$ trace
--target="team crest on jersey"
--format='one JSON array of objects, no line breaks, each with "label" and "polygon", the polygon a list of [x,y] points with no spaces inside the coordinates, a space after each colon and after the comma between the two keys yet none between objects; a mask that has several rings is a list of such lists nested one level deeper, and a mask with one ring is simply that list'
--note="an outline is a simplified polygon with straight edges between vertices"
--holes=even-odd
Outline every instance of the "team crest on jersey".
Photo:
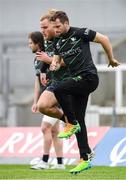
[{"label": "team crest on jersey", "polygon": [[71,44],[75,44],[76,40],[77,40],[76,37],[72,37],[71,40]]},{"label": "team crest on jersey", "polygon": [[76,40],[75,36],[74,38],[73,36],[71,39],[72,42],[75,42]]}]

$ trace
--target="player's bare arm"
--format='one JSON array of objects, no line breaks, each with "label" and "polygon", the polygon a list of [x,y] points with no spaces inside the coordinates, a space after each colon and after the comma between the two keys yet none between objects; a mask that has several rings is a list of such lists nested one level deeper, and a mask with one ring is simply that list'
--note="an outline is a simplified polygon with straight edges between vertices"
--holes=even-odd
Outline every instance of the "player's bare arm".
[{"label": "player's bare arm", "polygon": [[36,59],[44,62],[48,64],[51,64],[53,58],[47,55],[47,53],[46,53],[42,51],[43,52],[37,52],[36,55]]},{"label": "player's bare arm", "polygon": [[[46,54],[48,53],[42,52],[37,52],[36,55],[36,59],[44,62],[48,64],[51,64],[53,59],[53,57],[50,57]],[[60,64],[62,66],[66,66],[62,58]]]},{"label": "player's bare arm", "polygon": [[53,71],[54,71],[58,70],[61,66],[62,60],[60,56],[58,55],[54,55],[53,58],[52,62],[50,66],[50,70]]},{"label": "player's bare arm", "polygon": [[40,76],[40,80],[43,86],[46,86],[49,80],[48,78],[47,80],[46,73],[41,73]]},{"label": "player's bare arm", "polygon": [[97,32],[95,37],[94,42],[99,43],[101,44],[107,55],[109,61],[108,66],[109,68],[109,66],[116,67],[120,65],[120,62],[119,64],[118,60],[115,59],[113,55],[113,52],[111,44],[109,38],[106,36]]},{"label": "player's bare arm", "polygon": [[32,112],[35,113],[37,112],[37,102],[39,98],[40,94],[40,86],[38,77],[36,76],[34,88],[34,101],[32,106],[31,109]]}]

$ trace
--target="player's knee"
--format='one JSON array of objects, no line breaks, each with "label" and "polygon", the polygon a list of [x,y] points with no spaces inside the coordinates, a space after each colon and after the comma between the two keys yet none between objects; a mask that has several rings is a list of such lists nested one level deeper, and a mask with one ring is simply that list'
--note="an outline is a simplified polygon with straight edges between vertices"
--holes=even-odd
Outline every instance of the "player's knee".
[{"label": "player's knee", "polygon": [[53,127],[51,131],[52,131],[52,136],[55,137],[56,135],[56,138],[59,132],[59,126],[57,125],[54,127]]},{"label": "player's knee", "polygon": [[52,131],[52,137],[57,137],[58,133],[59,135],[59,130],[57,129],[53,130]]},{"label": "player's knee", "polygon": [[49,125],[43,125],[41,128],[42,133],[45,134],[49,132],[50,130],[51,132],[51,126]]},{"label": "player's knee", "polygon": [[39,112],[44,113],[46,110],[47,106],[44,104],[37,104],[37,108]]}]

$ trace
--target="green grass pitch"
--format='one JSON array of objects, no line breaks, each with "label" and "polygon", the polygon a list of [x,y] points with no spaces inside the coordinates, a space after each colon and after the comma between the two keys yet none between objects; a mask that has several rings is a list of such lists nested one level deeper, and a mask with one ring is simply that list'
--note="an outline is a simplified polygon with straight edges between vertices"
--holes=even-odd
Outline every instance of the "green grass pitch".
[{"label": "green grass pitch", "polygon": [[80,180],[118,180],[116,179],[121,180],[123,179],[126,180],[126,167],[111,167],[99,166],[93,167],[89,170],[83,172],[77,175],[73,175],[69,173],[69,170],[74,167],[72,166],[67,166],[66,170],[50,170],[52,169],[46,170],[32,170],[29,165],[0,165],[0,179],[12,179],[10,180],[19,179],[25,179],[29,180],[34,179],[55,180],[68,180],[66,179],[73,180],[73,179]]}]

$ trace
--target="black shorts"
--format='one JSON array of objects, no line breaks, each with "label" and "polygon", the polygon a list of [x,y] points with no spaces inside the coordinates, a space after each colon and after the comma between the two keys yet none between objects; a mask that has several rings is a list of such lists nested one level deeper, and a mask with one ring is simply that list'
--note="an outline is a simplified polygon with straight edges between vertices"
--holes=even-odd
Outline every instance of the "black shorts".
[{"label": "black shorts", "polygon": [[54,92],[54,91],[57,87],[59,83],[59,81],[53,81],[48,85],[47,86],[45,90],[52,92]]}]

